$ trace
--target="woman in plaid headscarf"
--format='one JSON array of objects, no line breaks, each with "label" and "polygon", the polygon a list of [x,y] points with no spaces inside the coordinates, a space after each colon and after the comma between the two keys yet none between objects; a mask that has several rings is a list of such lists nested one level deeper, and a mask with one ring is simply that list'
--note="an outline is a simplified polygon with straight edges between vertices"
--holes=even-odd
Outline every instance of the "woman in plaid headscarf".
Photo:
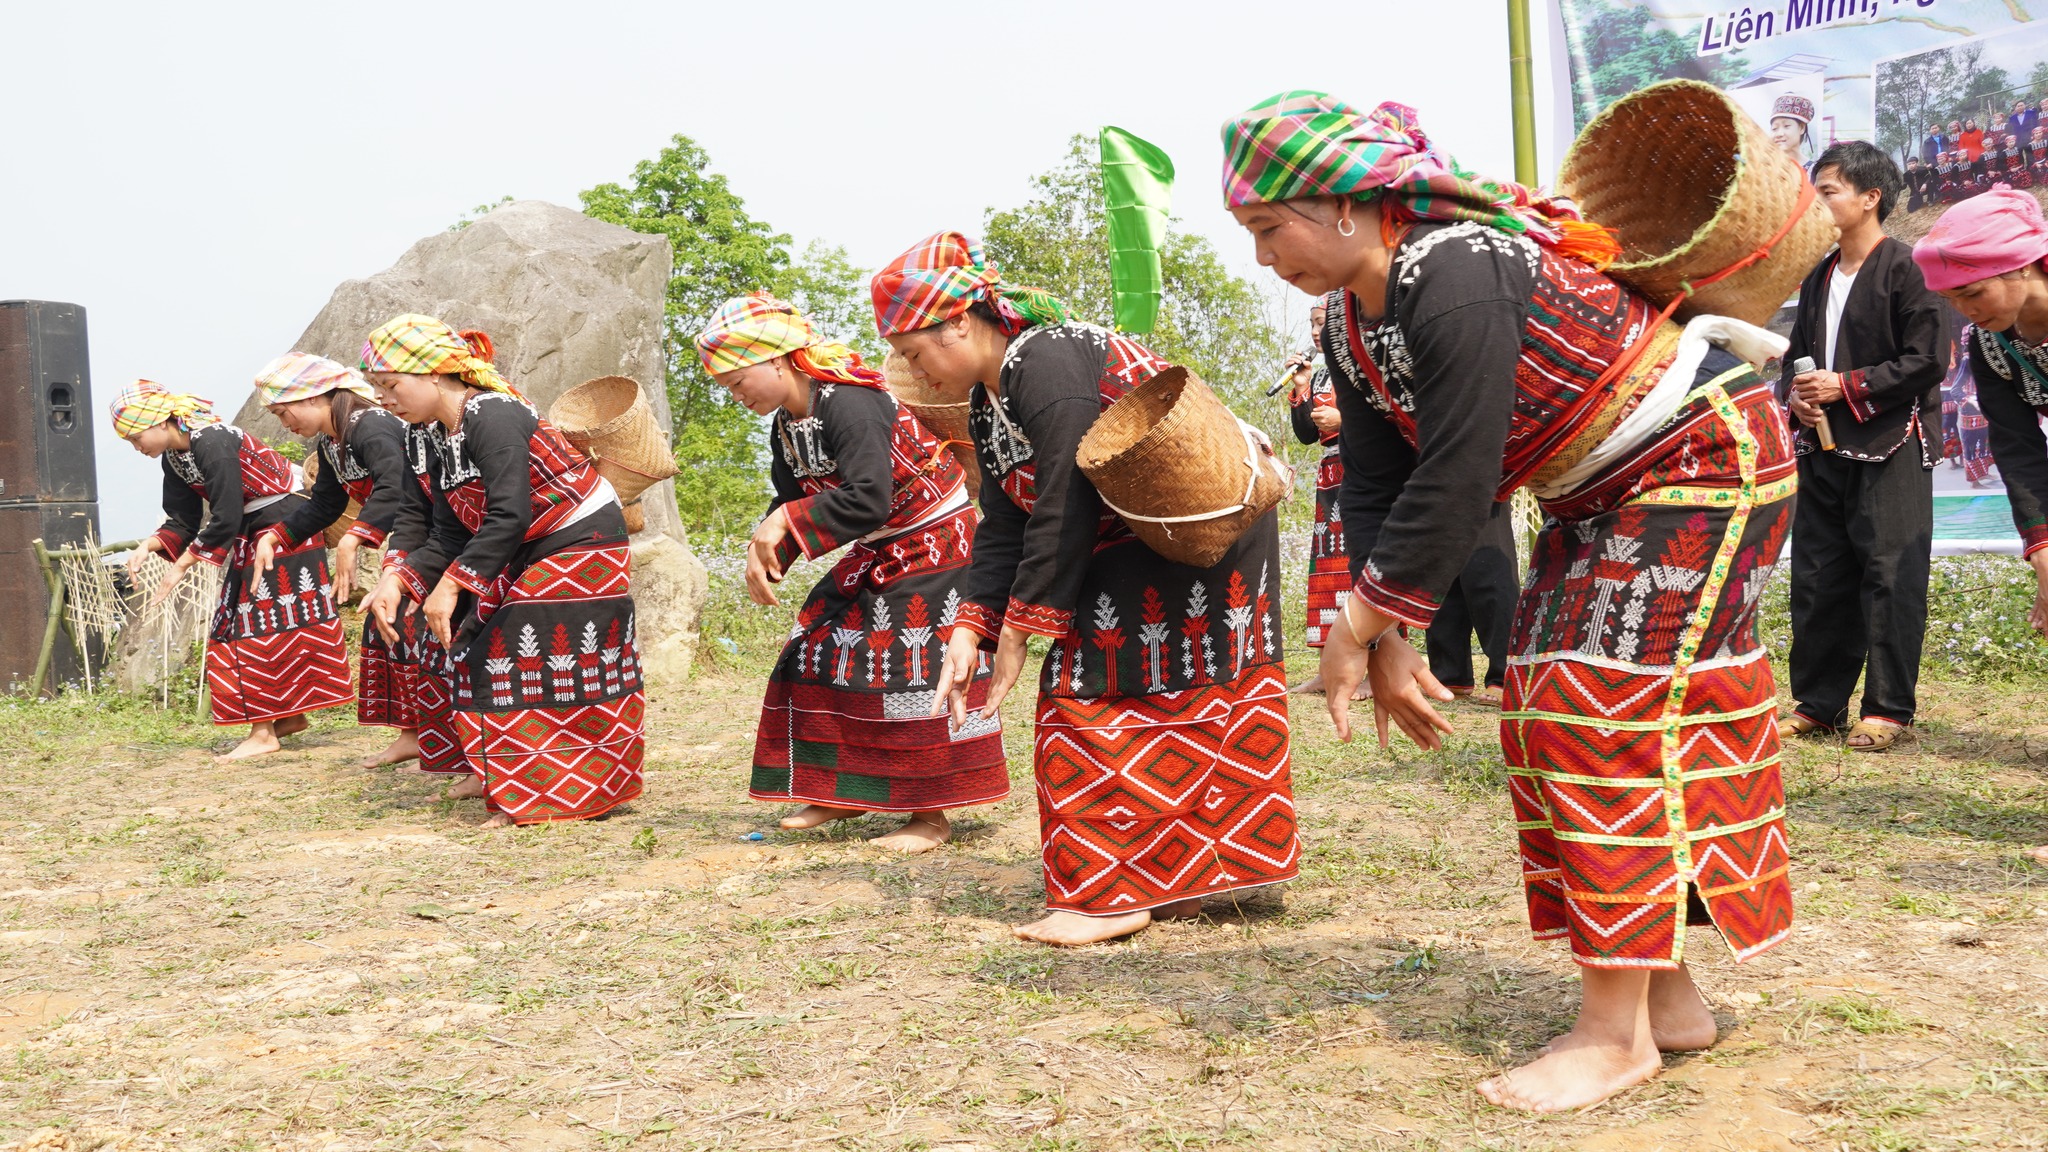
[{"label": "woman in plaid headscarf", "polygon": [[[269,362],[255,377],[259,401],[293,434],[310,439],[319,470],[307,500],[256,538],[255,563],[258,573],[268,572],[277,556],[320,544],[335,523],[352,520],[334,547],[336,596],[344,601],[355,588],[356,556],[362,546],[385,552],[385,564],[398,563],[426,540],[432,506],[422,476],[413,470],[409,442],[420,433],[377,404],[373,390],[355,368],[302,352],[293,352]],[[440,652],[414,605],[408,602],[393,625],[371,616],[366,621],[360,646],[357,706],[359,724],[397,728],[400,733],[386,750],[361,762],[365,769],[419,759],[423,771],[467,772],[456,741],[449,701],[436,682],[420,680],[421,663],[440,664]]]},{"label": "woman in plaid headscarf", "polygon": [[1530,486],[1548,514],[1515,617],[1501,724],[1532,924],[1539,938],[1568,938],[1585,979],[1579,1024],[1533,1064],[1480,1086],[1494,1103],[1541,1112],[1585,1106],[1656,1073],[1662,1050],[1709,1046],[1716,1028],[1684,965],[1689,925],[1714,924],[1741,960],[1786,939],[1792,918],[1771,671],[1753,616],[1789,527],[1796,468],[1782,411],[1754,366],[1784,349],[1784,340],[1725,317],[1656,326],[1656,309],[1600,272],[1615,244],[1564,202],[1466,172],[1434,149],[1409,108],[1391,103],[1365,113],[1319,92],[1295,91],[1262,102],[1223,127],[1225,204],[1253,238],[1259,262],[1330,308],[1322,340],[1337,386],[1346,474],[1340,501],[1357,580],[1323,651],[1322,670],[1338,734],[1348,740],[1350,686],[1369,678],[1382,744],[1389,719],[1425,748],[1450,729],[1429,703],[1450,698],[1400,631],[1429,626],[1472,546],[1515,488]]},{"label": "woman in plaid headscarf", "polygon": [[[728,300],[695,341],[706,370],[753,414],[773,417],[770,469],[776,496],[750,543],[745,578],[756,603],[775,605],[774,586],[797,558],[816,560],[845,547],[845,555],[812,589],[770,678],[757,737],[749,795],[760,801],[803,801],[807,806],[781,822],[785,829],[804,829],[869,812],[908,812],[910,822],[872,842],[908,853],[934,848],[951,838],[946,809],[997,802],[1009,793],[999,722],[992,719],[950,735],[945,721],[929,715],[930,686],[945,651],[937,631],[960,598],[977,516],[968,498],[960,465],[941,442],[886,390],[883,378],[847,347],[820,339],[808,318],[766,292]],[[986,695],[985,675],[972,686],[977,704]]]},{"label": "woman in plaid headscarf", "polygon": [[[1104,408],[1168,365],[1129,337],[1070,320],[1065,305],[1045,292],[1005,282],[974,241],[954,232],[927,238],[877,273],[871,283],[879,330],[918,378],[943,390],[971,395],[971,429],[983,477],[982,512],[964,599],[953,616],[932,713],[950,704],[956,729],[992,720],[1021,673],[1030,635],[1051,639],[1039,689],[1033,752],[1049,915],[1015,931],[1023,938],[1068,946],[1136,932],[1157,918],[1198,915],[1203,897],[1286,880],[1296,874],[1298,853],[1290,785],[1287,692],[1280,641],[1277,517],[1270,512],[1252,525],[1216,565],[1201,569],[1168,561],[1138,540],[1075,464],[1077,444]],[[976,671],[992,652],[993,678],[984,703],[970,714]]]},{"label": "woman in plaid headscarf", "polygon": [[482,796],[492,814],[487,827],[596,817],[641,794],[644,702],[634,634],[628,547],[622,511],[611,485],[496,371],[488,336],[456,331],[437,319],[408,313],[371,332],[360,364],[384,404],[417,430],[414,467],[428,478],[433,500],[432,528],[424,541],[386,569],[366,611],[389,628],[404,597],[414,601],[446,655],[439,683],[451,696],[455,731],[471,778],[449,790],[450,797]]},{"label": "woman in plaid headscarf", "polygon": [[162,461],[165,522],[128,559],[130,580],[139,578],[145,559],[154,552],[171,562],[151,602],[165,600],[191,567],[203,562],[224,569],[204,659],[212,719],[218,725],[250,725],[249,736],[221,759],[237,760],[279,751],[279,739],[307,728],[307,712],[349,703],[353,696],[343,637],[321,540],[282,552],[268,571],[255,567],[254,539],[304,506],[290,463],[252,434],[217,420],[207,399],[168,391],[150,380],[136,380],[109,403],[114,430],[142,454]]}]

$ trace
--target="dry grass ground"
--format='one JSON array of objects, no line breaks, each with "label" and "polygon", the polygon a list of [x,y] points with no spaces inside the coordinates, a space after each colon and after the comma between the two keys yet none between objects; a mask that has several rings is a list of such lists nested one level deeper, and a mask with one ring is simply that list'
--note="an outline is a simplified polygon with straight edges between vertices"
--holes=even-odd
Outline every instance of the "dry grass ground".
[{"label": "dry grass ground", "polygon": [[956,845],[910,860],[864,847],[879,818],[819,834],[783,834],[743,793],[758,691],[758,660],[739,660],[654,699],[646,798],[605,821],[485,834],[478,802],[449,802],[423,777],[351,766],[384,739],[333,713],[278,757],[226,767],[208,759],[230,736],[157,711],[85,701],[0,708],[0,1117],[0,1149],[377,1149],[736,1148],[1026,1150],[1138,1148],[1857,1149],[2048,1148],[2048,871],[2022,863],[2017,848],[2048,841],[2048,734],[2036,689],[1930,685],[1924,738],[1883,757],[1802,742],[1788,758],[1800,924],[1790,943],[1743,967],[1710,942],[1693,959],[1725,1034],[1712,1052],[1671,1058],[1663,1077],[1587,1114],[1533,1119],[1485,1107],[1472,1084],[1522,1060],[1572,1017],[1576,977],[1563,949],[1527,939],[1492,713],[1460,705],[1455,742],[1435,756],[1336,745],[1320,715],[1298,714],[1295,781],[1307,853],[1298,883],[1123,942],[1066,952],[1018,944],[1008,935],[1041,901],[1023,692],[1010,710],[1014,798],[964,820]]}]

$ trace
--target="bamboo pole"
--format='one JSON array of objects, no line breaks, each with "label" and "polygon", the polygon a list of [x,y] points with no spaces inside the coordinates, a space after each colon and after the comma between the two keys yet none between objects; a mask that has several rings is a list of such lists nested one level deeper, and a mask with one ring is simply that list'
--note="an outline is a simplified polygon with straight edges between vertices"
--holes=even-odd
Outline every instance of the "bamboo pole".
[{"label": "bamboo pole", "polygon": [[49,614],[30,685],[30,695],[41,695],[52,664],[57,634],[63,621],[64,583],[54,571],[48,553],[41,539],[35,539],[32,545],[50,592]]},{"label": "bamboo pole", "polygon": [[1507,0],[1510,64],[1510,73],[1515,175],[1516,182],[1533,187],[1538,181],[1529,21],[1528,0]]}]

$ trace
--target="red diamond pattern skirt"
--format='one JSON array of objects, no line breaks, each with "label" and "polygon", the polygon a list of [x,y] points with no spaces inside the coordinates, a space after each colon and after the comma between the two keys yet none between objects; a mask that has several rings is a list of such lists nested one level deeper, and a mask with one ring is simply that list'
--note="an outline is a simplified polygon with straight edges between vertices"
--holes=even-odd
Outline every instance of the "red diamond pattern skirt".
[{"label": "red diamond pattern skirt", "polygon": [[1709,920],[1741,960],[1786,939],[1793,919],[1773,677],[1754,625],[1757,602],[1775,567],[1791,522],[1796,475],[1786,425],[1767,384],[1742,367],[1697,383],[1686,407],[1637,455],[1546,510],[1553,516],[1536,542],[1529,579],[1517,608],[1501,723],[1531,923],[1537,938],[1567,938],[1578,963],[1587,967],[1671,969],[1684,960],[1689,926]]},{"label": "red diamond pattern skirt", "polygon": [[1035,768],[1048,908],[1092,915],[1114,915],[1291,879],[1297,872],[1299,850],[1291,791],[1287,689],[1283,664],[1258,664],[1227,682],[1150,695],[1067,699],[1040,693],[1035,734]]}]

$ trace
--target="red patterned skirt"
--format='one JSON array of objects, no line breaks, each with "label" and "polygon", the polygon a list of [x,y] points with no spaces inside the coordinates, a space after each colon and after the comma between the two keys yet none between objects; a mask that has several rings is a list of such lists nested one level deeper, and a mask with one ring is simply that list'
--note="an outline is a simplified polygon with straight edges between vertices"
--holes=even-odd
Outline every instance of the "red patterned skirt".
[{"label": "red patterned skirt", "polygon": [[1981,416],[1964,415],[1959,418],[1959,432],[1965,478],[1973,484],[1985,478],[1990,474],[1994,461],[1989,445],[1988,420]]},{"label": "red patterned skirt", "polygon": [[1340,455],[1332,447],[1318,465],[1316,485],[1316,517],[1311,539],[1310,564],[1307,579],[1306,634],[1308,647],[1323,647],[1330,629],[1340,615],[1353,583],[1350,573],[1338,500],[1343,477],[1343,467]]},{"label": "red patterned skirt", "polygon": [[1568,938],[1577,962],[1590,967],[1670,969],[1684,960],[1690,908],[1701,910],[1743,960],[1787,938],[1793,917],[1773,674],[1756,634],[1755,612],[1790,527],[1797,478],[1787,428],[1768,383],[1718,353],[1710,357],[1687,404],[1644,450],[1546,509],[1554,518],[1539,536],[1515,621],[1501,726],[1532,926],[1538,938]]},{"label": "red patterned skirt", "polygon": [[457,773],[468,771],[454,723],[451,684],[442,647],[426,623],[418,605],[409,599],[402,599],[393,625],[398,634],[397,644],[387,644],[374,622],[366,621],[360,643],[358,710],[358,724],[414,730],[420,747],[419,767],[424,771]]},{"label": "red patterned skirt", "polygon": [[261,579],[254,576],[254,530],[233,542],[224,571],[204,661],[213,724],[240,725],[275,720],[350,703],[354,696],[343,633],[333,596],[324,542],[319,538],[276,555],[273,569]]},{"label": "red patterned skirt", "polygon": [[[932,522],[883,540],[856,543],[811,592],[770,678],[759,724],[748,796],[768,803],[793,801],[885,812],[926,811],[992,803],[1008,797],[1009,783],[999,721],[974,719],[954,733],[947,717],[930,717],[933,689],[971,555],[955,541],[971,541],[979,515],[967,505]],[[969,687],[969,704],[977,708],[986,703],[987,675],[979,675]]]},{"label": "red patterned skirt", "polygon": [[641,795],[645,701],[635,643],[629,580],[630,554],[619,513],[609,510],[527,545],[479,604],[455,644],[452,672],[454,729],[469,767],[482,776],[487,806],[521,824],[595,817]]},{"label": "red patterned skirt", "polygon": [[1036,771],[1048,908],[1094,915],[1115,915],[1289,879],[1296,875],[1299,851],[1291,792],[1289,722],[1284,665],[1261,664],[1225,683],[1150,696],[1075,699],[1040,695],[1035,735]]}]

